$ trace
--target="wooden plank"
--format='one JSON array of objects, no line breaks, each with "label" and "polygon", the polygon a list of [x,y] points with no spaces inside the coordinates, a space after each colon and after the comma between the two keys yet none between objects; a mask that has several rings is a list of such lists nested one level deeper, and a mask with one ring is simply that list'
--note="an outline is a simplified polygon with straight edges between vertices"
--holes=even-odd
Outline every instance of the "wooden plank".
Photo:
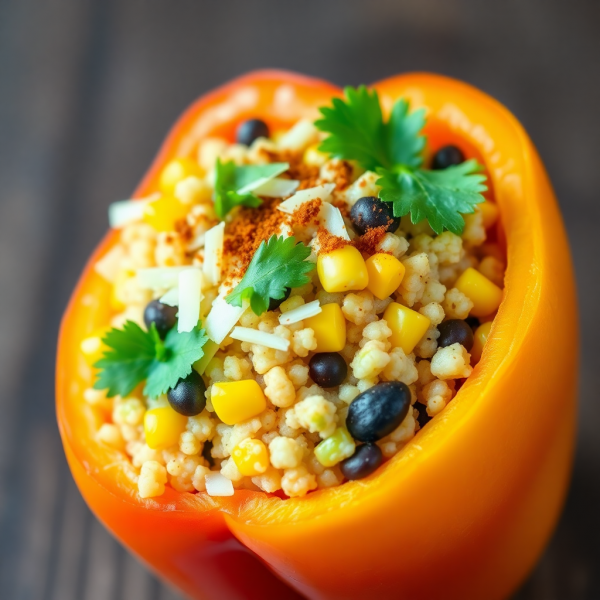
[{"label": "wooden plank", "polygon": [[[593,0],[565,4],[556,0],[488,4],[470,0],[451,3],[429,0],[416,7],[410,2],[339,0],[285,6],[273,0],[186,3],[58,0],[45,4],[32,0],[1,0],[0,15],[0,283],[0,596],[16,600],[42,597],[48,600],[79,600],[83,598],[177,598],[124,552],[94,520],[67,476],[57,440],[51,400],[53,348],[59,316],[87,254],[106,227],[105,210],[111,200],[127,197],[144,171],[170,123],[193,97],[248,69],[266,66],[293,68],[344,83],[361,83],[401,70],[423,68],[461,77],[493,93],[515,110],[539,145],[562,199],[580,279],[581,306],[584,313],[581,440],[572,493],[556,536],[533,575],[516,596],[517,600],[590,599],[600,598],[600,539],[589,533],[598,528],[600,437],[595,433],[600,410],[597,400],[600,325],[595,315],[600,282],[596,275],[599,170],[596,165],[597,141],[591,133],[599,128],[600,87],[590,72],[591,57],[600,55],[596,26],[600,19],[600,3]],[[14,450],[29,443],[44,454],[37,462],[27,453]],[[40,570],[33,578],[27,568],[34,563]]]},{"label": "wooden plank", "polygon": [[54,579],[52,586],[48,590],[48,600],[79,600],[79,589],[80,579],[78,575],[82,569],[82,559],[84,555],[84,550],[88,542],[85,535],[87,523],[90,519],[90,514],[75,484],[69,476],[62,498],[62,510],[59,516],[59,528],[55,539],[56,549],[56,557]]},{"label": "wooden plank", "polygon": [[[33,27],[29,21],[33,7],[26,1],[2,3],[0,47],[0,81],[3,92],[0,107],[0,178],[2,182],[2,200],[0,204],[0,279],[3,283],[0,299],[0,394],[3,417],[0,421],[0,522],[7,509],[7,486],[1,483],[6,480],[12,461],[11,449],[16,443],[16,424],[19,405],[18,391],[31,347],[40,326],[39,298],[43,297],[42,287],[44,260],[53,239],[52,225],[57,220],[50,191],[52,186],[54,157],[65,141],[73,100],[73,81],[77,76],[78,64],[79,32],[84,35],[86,9],[73,6],[73,10],[64,12],[64,19],[51,21],[43,6],[38,11],[39,22]],[[40,56],[46,56],[43,65],[39,62]]]},{"label": "wooden plank", "polygon": [[166,585],[162,585],[159,592],[158,596],[158,600],[184,600],[182,596],[172,588]]},{"label": "wooden plank", "polygon": [[[49,573],[50,557],[54,551],[51,525],[54,520],[54,514],[58,500],[58,475],[60,464],[60,457],[54,433],[49,427],[39,427],[32,430],[26,444],[26,464],[30,465],[31,470],[28,474],[24,497],[23,512],[27,517],[27,525],[19,545],[15,567],[16,593],[15,598],[41,598],[46,588]],[[32,576],[32,565],[35,565],[35,576]]]},{"label": "wooden plank", "polygon": [[92,520],[89,542],[89,551],[87,563],[85,570],[83,590],[81,596],[83,600],[113,600],[118,592],[117,582],[119,565],[117,559],[119,555],[117,542],[109,536],[103,527],[97,520]]},{"label": "wooden plank", "polygon": [[153,597],[156,586],[154,578],[140,562],[130,554],[125,553],[124,558],[122,584],[120,590],[120,594],[119,598],[122,600],[147,600]]}]

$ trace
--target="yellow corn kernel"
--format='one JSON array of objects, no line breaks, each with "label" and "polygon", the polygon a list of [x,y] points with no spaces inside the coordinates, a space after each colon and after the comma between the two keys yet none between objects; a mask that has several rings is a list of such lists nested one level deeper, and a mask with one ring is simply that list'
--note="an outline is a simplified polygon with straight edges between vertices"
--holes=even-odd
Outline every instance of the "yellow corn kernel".
[{"label": "yellow corn kernel", "polygon": [[80,348],[87,364],[93,366],[97,361],[101,359],[107,348],[102,342],[102,338],[106,335],[108,328],[104,327],[96,330],[89,336],[81,341]]},{"label": "yellow corn kernel", "polygon": [[318,144],[315,144],[308,147],[305,152],[303,158],[304,163],[311,166],[315,166],[320,167],[324,164],[329,160],[329,156],[318,149]]},{"label": "yellow corn kernel", "polygon": [[333,303],[322,305],[322,312],[314,316],[304,320],[305,327],[313,329],[317,345],[315,352],[339,352],[345,347],[346,341],[346,321],[342,311],[338,304]]},{"label": "yellow corn kernel", "polygon": [[410,354],[422,338],[430,326],[430,320],[423,315],[415,311],[396,302],[392,302],[385,311],[383,317],[392,331],[390,339],[393,347],[400,347],[407,355]]},{"label": "yellow corn kernel", "polygon": [[474,342],[472,348],[470,352],[472,362],[475,363],[479,362],[485,345],[489,336],[492,324],[492,320],[479,326],[476,330],[474,334]]},{"label": "yellow corn kernel", "polygon": [[124,287],[128,281],[136,276],[136,272],[131,269],[120,269],[117,273],[114,280],[109,302],[111,309],[118,312],[122,311],[126,308],[126,304],[122,298],[124,290]]},{"label": "yellow corn kernel", "polygon": [[477,209],[482,213],[483,221],[483,225],[485,229],[489,229],[493,225],[495,224],[498,218],[499,214],[499,210],[497,204],[488,200],[484,201],[484,202],[477,205]]},{"label": "yellow corn kernel", "polygon": [[228,425],[233,425],[249,419],[263,412],[266,408],[266,400],[263,391],[259,385],[255,380],[240,380],[242,381],[224,382],[213,384],[211,392],[211,398],[214,409],[217,415],[221,421]]},{"label": "yellow corn kernel", "polygon": [[144,418],[144,427],[146,443],[151,449],[164,449],[172,446],[178,444],[180,434],[185,430],[187,422],[187,417],[178,413],[169,406],[163,406],[146,411]]},{"label": "yellow corn kernel", "polygon": [[163,232],[174,231],[176,222],[186,217],[188,212],[188,208],[176,198],[171,196],[162,196],[162,197],[147,204],[144,210],[144,220],[158,232]]},{"label": "yellow corn kernel", "polygon": [[269,468],[269,454],[265,445],[262,441],[255,439],[246,439],[239,443],[233,450],[231,455],[235,464],[242,475],[247,476],[255,476],[263,473]]},{"label": "yellow corn kernel", "polygon": [[381,300],[388,298],[400,285],[405,273],[405,266],[397,259],[391,255],[383,253],[378,253],[366,260],[366,266],[368,274],[368,288],[375,296]]},{"label": "yellow corn kernel", "polygon": [[314,453],[318,461],[325,467],[332,467],[344,459],[352,456],[355,450],[355,444],[354,440],[345,428],[340,427],[328,438],[319,443],[315,448]]},{"label": "yellow corn kernel", "polygon": [[368,274],[365,262],[360,253],[355,247],[348,245],[326,254],[319,254],[317,262],[317,270],[320,281],[325,291],[331,293],[365,289],[368,284]]},{"label": "yellow corn kernel", "polygon": [[502,299],[502,289],[497,286],[482,274],[473,268],[469,267],[463,272],[455,283],[455,287],[468,297],[472,301],[474,305],[470,312],[471,315],[478,317],[484,317],[494,312],[498,307]]},{"label": "yellow corn kernel", "polygon": [[163,169],[160,176],[159,184],[161,191],[167,194],[173,194],[176,185],[182,180],[190,176],[203,177],[203,172],[200,166],[194,161],[188,158],[178,158],[169,162]]}]

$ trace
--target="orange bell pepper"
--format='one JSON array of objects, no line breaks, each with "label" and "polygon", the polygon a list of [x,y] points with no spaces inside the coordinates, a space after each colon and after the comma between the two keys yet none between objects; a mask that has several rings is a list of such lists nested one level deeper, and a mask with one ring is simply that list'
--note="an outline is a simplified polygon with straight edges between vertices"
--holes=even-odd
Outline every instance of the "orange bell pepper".
[{"label": "orange bell pepper", "polygon": [[[468,85],[436,75],[408,74],[375,84],[385,107],[402,95],[428,111],[427,132],[431,149],[454,142],[485,164],[502,219],[497,239],[506,246],[508,266],[504,299],[494,322],[481,361],[445,411],[369,478],[289,500],[244,489],[224,498],[166,490],[164,496],[143,500],[137,495],[136,472],[124,455],[95,441],[95,431],[104,418],[103,409],[87,405],[81,396],[93,375],[78,351],[80,340],[108,321],[110,288],[91,267],[115,242],[116,232],[109,233],[91,259],[70,302],[61,328],[57,369],[57,415],[65,451],[76,482],[90,507],[114,535],[156,572],[192,598],[297,598],[299,594],[313,599],[392,598],[463,600],[504,598],[516,588],[536,562],[557,520],[568,483],[574,440],[578,335],[573,275],[567,242],[554,195],[535,148],[517,120],[497,102]],[[134,196],[140,198],[158,189],[160,169],[172,158],[190,156],[202,136],[215,135],[232,139],[236,125],[245,118],[260,117],[274,130],[290,126],[301,117],[316,117],[316,108],[342,92],[322,81],[287,73],[267,71],[244,76],[197,101],[176,124]]]}]

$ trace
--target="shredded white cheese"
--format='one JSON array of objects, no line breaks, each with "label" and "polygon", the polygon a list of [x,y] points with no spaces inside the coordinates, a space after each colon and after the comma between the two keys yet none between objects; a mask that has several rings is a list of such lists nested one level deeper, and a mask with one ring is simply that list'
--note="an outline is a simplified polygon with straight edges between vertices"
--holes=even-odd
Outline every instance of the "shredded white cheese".
[{"label": "shredded white cheese", "polygon": [[260,187],[254,189],[254,194],[265,197],[274,197],[276,198],[288,196],[296,191],[300,183],[299,181],[280,178],[274,178],[261,185]]},{"label": "shredded white cheese", "polygon": [[220,294],[214,301],[211,309],[205,321],[205,326],[206,332],[209,338],[220,345],[238,321],[241,316],[246,309],[246,305],[239,307],[228,304],[225,299],[225,294]]},{"label": "shredded white cheese", "polygon": [[307,189],[299,191],[287,200],[281,203],[277,208],[284,213],[291,214],[303,204],[319,197],[322,201],[319,217],[325,228],[332,234],[349,241],[350,237],[347,230],[340,210],[327,202],[335,188],[335,184],[324,184]]},{"label": "shredded white cheese", "polygon": [[109,205],[108,212],[109,224],[111,228],[121,228],[131,223],[143,219],[144,210],[148,203],[159,198],[160,194],[155,194],[143,199],[127,200],[114,202]]},{"label": "shredded white cheese", "polygon": [[205,480],[206,490],[209,496],[232,496],[234,493],[233,482],[218,472],[216,471],[205,474]]},{"label": "shredded white cheese", "polygon": [[279,228],[277,232],[277,236],[280,237],[287,238],[292,236],[293,234],[293,230],[290,224],[285,222],[281,222]]},{"label": "shredded white cheese", "polygon": [[322,312],[319,300],[314,300],[314,301],[307,303],[280,315],[279,318],[279,323],[283,325],[289,325],[314,316]]},{"label": "shredded white cheese", "polygon": [[192,331],[199,321],[200,315],[200,306],[202,298],[202,273],[197,269],[186,269],[179,274],[179,293],[178,332],[187,332]]},{"label": "shredded white cheese", "polygon": [[234,328],[231,334],[230,334],[232,338],[240,341],[260,345],[278,350],[286,351],[289,349],[290,341],[280,336],[250,328],[242,327],[239,326]]},{"label": "shredded white cheese", "polygon": [[322,203],[320,213],[320,219],[325,227],[331,234],[342,238],[349,241],[350,237],[348,233],[340,210],[336,207],[328,203]]},{"label": "shredded white cheese", "polygon": [[278,140],[277,145],[282,149],[297,151],[301,150],[317,139],[318,135],[318,131],[313,122],[307,118],[299,121],[287,132]]},{"label": "shredded white cheese", "polygon": [[221,267],[223,254],[224,234],[225,223],[221,222],[206,232],[205,237],[205,248],[203,270],[208,283],[212,285],[218,285],[221,277]]},{"label": "shredded white cheese", "polygon": [[299,206],[306,202],[319,198],[324,202],[328,200],[336,186],[332,183],[329,183],[298,191],[290,198],[278,205],[277,209],[288,214],[292,214]]},{"label": "shredded white cheese", "polygon": [[179,287],[174,287],[165,293],[159,300],[163,304],[169,305],[170,306],[175,307],[179,305]]},{"label": "shredded white cheese", "polygon": [[136,273],[138,285],[144,289],[160,290],[169,289],[178,286],[180,273],[186,270],[193,269],[200,272],[199,268],[194,266],[178,266],[176,267],[157,267],[138,269]]},{"label": "shredded white cheese", "polygon": [[105,279],[108,283],[114,283],[116,276],[125,254],[121,245],[117,244],[110,249],[94,266],[94,270]]}]

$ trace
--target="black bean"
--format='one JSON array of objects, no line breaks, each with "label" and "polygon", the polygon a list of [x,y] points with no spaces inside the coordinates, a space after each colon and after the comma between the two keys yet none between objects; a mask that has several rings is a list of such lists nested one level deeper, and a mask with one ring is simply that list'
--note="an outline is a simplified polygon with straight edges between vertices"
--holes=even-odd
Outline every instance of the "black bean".
[{"label": "black bean", "polygon": [[444,169],[450,166],[454,166],[463,163],[465,159],[463,152],[457,147],[453,145],[447,145],[438,150],[435,154],[432,161],[432,169],[437,170]]},{"label": "black bean", "polygon": [[353,400],[349,407],[346,425],[348,430],[354,439],[364,442],[374,442],[384,437],[396,429],[406,417],[410,408],[411,393],[408,387],[400,381],[379,383],[360,394]]},{"label": "black bean", "polygon": [[259,137],[269,138],[269,129],[266,123],[259,119],[250,119],[241,123],[238,127],[236,134],[236,139],[237,143],[249,146]]},{"label": "black bean", "polygon": [[284,301],[288,299],[291,293],[291,288],[285,288],[285,293],[283,297],[279,299],[275,299],[271,298],[269,299],[269,303],[268,310],[271,311],[276,310]]},{"label": "black bean", "polygon": [[167,395],[169,403],[174,410],[179,413],[186,416],[194,416],[203,411],[206,405],[206,397],[205,399],[206,386],[202,378],[196,371],[192,369],[191,373],[183,379],[179,380],[175,387],[168,390]]},{"label": "black bean", "polygon": [[393,215],[393,208],[391,203],[385,202],[376,197],[371,196],[361,198],[355,203],[350,212],[351,221],[355,230],[362,235],[369,229],[385,226],[387,232],[393,232],[397,230],[400,224],[400,218]]},{"label": "black bean", "polygon": [[439,347],[445,347],[457,343],[461,344],[468,352],[472,348],[474,339],[473,335],[473,331],[469,324],[463,320],[457,319],[453,319],[442,322],[438,327],[440,335],[437,341]]},{"label": "black bean", "polygon": [[169,330],[176,324],[178,308],[167,305],[162,303],[158,300],[152,300],[146,307],[144,311],[144,321],[148,330],[153,322],[161,339],[164,339]]},{"label": "black bean", "polygon": [[330,388],[340,385],[344,380],[347,374],[347,364],[343,357],[337,352],[316,353],[310,360],[309,365],[309,373],[312,380],[318,385],[324,388]]},{"label": "black bean", "polygon": [[340,463],[340,467],[343,475],[349,480],[355,480],[365,478],[376,470],[382,462],[383,458],[381,450],[376,444],[366,443],[357,447],[353,455]]}]

